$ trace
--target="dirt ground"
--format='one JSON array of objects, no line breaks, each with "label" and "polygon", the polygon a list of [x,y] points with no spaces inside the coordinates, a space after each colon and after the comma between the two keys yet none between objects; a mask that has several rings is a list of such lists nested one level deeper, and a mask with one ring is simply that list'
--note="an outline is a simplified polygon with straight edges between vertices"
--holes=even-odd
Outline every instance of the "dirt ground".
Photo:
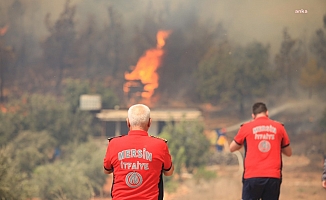
[{"label": "dirt ground", "polygon": [[[322,158],[319,154],[309,156],[301,155],[294,155],[291,157],[283,157],[283,181],[281,187],[281,191],[280,200],[326,200],[326,190],[321,187],[321,177],[323,165]],[[176,192],[172,193],[165,193],[164,200],[240,200],[241,196],[242,182],[241,184],[242,169],[237,165],[214,165],[208,167],[208,169],[216,172],[218,178],[208,181],[201,181],[198,183],[191,178],[187,179],[181,184],[179,186]],[[109,177],[108,184],[103,188],[109,193],[111,185]],[[97,198],[97,200],[108,200],[112,198]]]},{"label": "dirt ground", "polygon": [[[326,200],[326,190],[321,187],[322,162],[311,163],[307,157],[303,156],[294,156],[289,158],[284,158],[283,182],[281,188],[280,200]],[[184,184],[180,185],[178,191],[172,194],[166,194],[164,199],[167,200],[213,200],[217,199],[226,200],[241,200],[241,188],[242,190],[241,177],[242,173],[236,165],[229,166],[225,165],[217,165],[210,168],[216,172],[218,176],[215,180],[207,182],[202,181],[198,185],[192,180],[187,180]]]}]

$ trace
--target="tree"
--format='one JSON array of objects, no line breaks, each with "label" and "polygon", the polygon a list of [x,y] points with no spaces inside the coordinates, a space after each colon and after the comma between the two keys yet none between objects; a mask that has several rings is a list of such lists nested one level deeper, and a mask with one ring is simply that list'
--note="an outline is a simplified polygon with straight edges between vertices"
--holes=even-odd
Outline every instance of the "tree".
[{"label": "tree", "polygon": [[284,81],[286,85],[286,89],[289,95],[294,93],[294,81],[296,81],[296,77],[298,77],[298,73],[305,63],[305,58],[304,53],[302,47],[302,43],[300,40],[292,39],[288,32],[289,31],[285,28],[283,31],[283,39],[279,53],[275,56],[275,63],[277,76],[280,77],[280,81]]},{"label": "tree", "polygon": [[46,14],[45,23],[50,34],[50,35],[45,41],[42,45],[44,57],[46,62],[48,63],[49,67],[57,73],[55,87],[58,90],[61,84],[63,78],[63,74],[64,70],[72,65],[72,60],[74,56],[73,46],[76,39],[75,24],[73,18],[75,14],[76,6],[70,6],[70,0],[66,0],[65,6],[63,11],[60,15],[58,20],[52,25],[50,22],[50,14]]},{"label": "tree", "polygon": [[202,124],[198,121],[193,122],[183,121],[174,123],[170,122],[164,127],[160,136],[168,140],[168,144],[170,152],[173,158],[173,161],[175,165],[175,170],[177,174],[181,175],[184,169],[188,172],[193,172],[193,170],[201,166],[207,165],[210,145],[209,141],[203,133],[204,128]]},{"label": "tree", "polygon": [[31,176],[31,174],[36,167],[44,164],[49,163],[53,155],[53,151],[56,145],[56,141],[52,138],[50,134],[44,131],[42,132],[37,132],[25,131],[20,133],[13,141],[8,144],[8,150],[12,158],[16,165],[15,167],[21,172],[24,172],[26,175]]},{"label": "tree", "polygon": [[228,91],[226,87],[229,77],[232,66],[232,58],[229,53],[231,48],[230,44],[226,41],[223,43],[221,43],[215,47],[212,47],[206,54],[200,62],[198,68],[196,72],[197,86],[196,90],[199,96],[201,101],[206,102],[216,103],[221,102],[228,99],[228,95],[225,95]]},{"label": "tree", "polygon": [[27,122],[28,121],[26,115],[25,111],[23,107],[24,105],[25,104],[18,100],[14,100],[10,99],[9,103],[5,104],[1,107],[0,116],[0,146],[7,144],[13,140],[21,131],[27,130],[29,126]]},{"label": "tree", "polygon": [[16,165],[15,161],[11,158],[11,154],[9,152],[7,148],[3,147],[0,150],[0,199],[12,200],[19,199],[26,199],[32,197],[33,191],[32,193],[32,189],[28,183],[26,173],[22,172],[19,168],[16,167]]},{"label": "tree", "polygon": [[87,141],[92,132],[96,132],[97,128],[96,125],[92,126],[93,119],[93,115],[91,113],[82,111],[79,109],[75,110],[71,110],[70,102],[64,101],[59,101],[56,97],[49,95],[32,95],[28,97],[26,107],[26,111],[29,127],[30,130],[37,131],[41,131],[46,130],[56,139],[59,144],[66,144],[75,141],[84,142],[82,141]]},{"label": "tree", "polygon": [[308,89],[308,94],[309,98],[311,98],[313,93],[313,91],[321,89],[326,83],[326,74],[323,68],[318,68],[317,64],[315,60],[311,59],[305,66],[302,70],[301,72],[300,81],[301,86],[307,89]]},{"label": "tree", "polygon": [[85,165],[85,163],[70,162],[68,163],[54,162],[56,163],[39,166],[35,171],[33,177],[33,184],[37,186],[37,197],[42,199],[53,200],[59,200],[69,199],[80,200],[91,199],[94,195],[92,188],[89,183],[89,179],[85,176],[83,168]]},{"label": "tree", "polygon": [[[312,38],[311,45],[311,50],[313,54],[317,57],[317,65],[325,70],[326,70],[326,37],[325,33],[323,29],[318,29],[315,34]],[[323,18],[324,26],[325,30],[326,28],[326,13]]]},{"label": "tree", "polygon": [[246,99],[264,95],[266,92],[272,76],[271,70],[269,70],[269,46],[264,46],[258,42],[254,42],[249,44],[244,48],[240,46],[233,50],[228,42],[226,42],[221,44],[216,48],[211,49],[205,56],[200,63],[198,68],[197,75],[198,82],[197,91],[203,101],[213,103],[233,101],[237,101],[239,104],[240,115],[244,113],[244,103]]},{"label": "tree", "polygon": [[11,61],[13,61],[15,57],[15,54],[12,48],[12,47],[6,45],[2,42],[1,33],[0,36],[0,102],[3,102],[4,100],[4,89],[6,82],[7,84],[7,79],[10,74],[10,65]]},{"label": "tree", "polygon": [[235,51],[233,55],[233,65],[229,69],[228,73],[232,74],[228,76],[227,83],[227,88],[230,94],[231,99],[236,99],[239,104],[240,114],[243,115],[244,113],[244,105],[245,99],[256,97],[260,97],[266,94],[268,90],[267,90],[272,77],[272,73],[269,67],[269,46],[264,46],[258,42],[254,42],[249,44],[244,48],[239,47]]},{"label": "tree", "polygon": [[88,199],[102,193],[102,188],[106,180],[106,176],[103,175],[101,168],[105,150],[106,147],[100,145],[94,141],[88,141],[90,142],[80,144],[76,143],[72,143],[64,148],[65,154],[62,158],[51,164],[43,165],[36,168],[33,177],[32,183],[38,187],[37,196],[43,199],[53,200],[62,199],[68,199],[83,200]]}]

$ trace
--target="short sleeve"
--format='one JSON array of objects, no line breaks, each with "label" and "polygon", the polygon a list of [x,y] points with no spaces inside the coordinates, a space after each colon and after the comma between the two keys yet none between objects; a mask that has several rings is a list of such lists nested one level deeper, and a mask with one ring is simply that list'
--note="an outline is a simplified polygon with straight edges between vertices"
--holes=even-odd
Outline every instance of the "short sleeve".
[{"label": "short sleeve", "polygon": [[281,147],[284,148],[290,145],[290,141],[287,133],[284,127],[282,125],[281,129],[283,133],[283,137]]},{"label": "short sleeve", "polygon": [[112,170],[112,167],[110,154],[110,150],[109,146],[111,145],[108,145],[106,152],[106,156],[105,154],[103,165],[105,169],[109,171],[110,170]]},{"label": "short sleeve", "polygon": [[234,140],[238,145],[242,145],[244,142],[246,136],[245,135],[246,131],[245,133],[245,128],[242,126],[241,126],[237,134],[234,138]]},{"label": "short sleeve", "polygon": [[163,170],[168,171],[171,169],[172,165],[172,161],[170,153],[168,147],[166,143],[164,143],[164,152],[165,152],[163,164]]}]

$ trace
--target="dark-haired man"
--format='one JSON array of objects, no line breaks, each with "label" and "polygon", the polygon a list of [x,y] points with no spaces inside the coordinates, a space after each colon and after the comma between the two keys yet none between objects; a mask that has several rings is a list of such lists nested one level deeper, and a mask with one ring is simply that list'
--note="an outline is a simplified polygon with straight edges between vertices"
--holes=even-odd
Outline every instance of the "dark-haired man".
[{"label": "dark-haired man", "polygon": [[260,199],[265,200],[279,200],[280,188],[282,180],[282,153],[287,156],[292,156],[292,151],[289,138],[283,124],[269,119],[267,107],[264,103],[258,102],[253,105],[252,110],[252,121],[242,124],[237,134],[234,138],[230,145],[230,151],[233,152],[240,149],[243,145],[245,151],[242,196],[242,200],[256,200]]},{"label": "dark-haired man", "polygon": [[148,130],[151,124],[150,110],[146,105],[140,104],[136,104],[129,108],[128,113],[127,124],[130,130],[127,135],[110,138],[106,153],[104,160],[104,173],[107,174],[113,173],[113,179],[111,195],[113,200],[163,200],[163,186],[162,173],[166,176],[172,176],[174,169],[166,140],[148,135]]}]

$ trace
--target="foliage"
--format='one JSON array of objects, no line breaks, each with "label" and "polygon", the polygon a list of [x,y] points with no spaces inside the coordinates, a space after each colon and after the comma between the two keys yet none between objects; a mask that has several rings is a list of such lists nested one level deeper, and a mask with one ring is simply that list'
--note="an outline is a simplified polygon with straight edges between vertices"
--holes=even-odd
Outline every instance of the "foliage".
[{"label": "foliage", "polygon": [[65,98],[65,100],[70,106],[71,111],[74,112],[79,109],[79,104],[80,96],[84,94],[88,94],[90,91],[90,85],[88,81],[76,80],[72,79],[68,78],[70,79],[65,80],[64,85],[63,94]]},{"label": "foliage", "polygon": [[24,114],[24,110],[22,108],[22,103],[19,101],[12,101],[12,102],[7,104],[7,105],[2,107],[0,114],[0,144],[1,146],[8,143],[14,138],[17,136],[20,131],[28,129],[28,124],[26,114]]},{"label": "foliage", "polygon": [[318,66],[323,68],[324,71],[326,71],[326,35],[324,30],[326,30],[326,13],[323,17],[324,27],[324,29],[320,29],[316,30],[315,35],[313,35],[310,45],[311,51],[317,58],[317,64]]},{"label": "foliage", "polygon": [[100,146],[94,141],[81,144],[74,143],[70,144],[66,150],[67,155],[51,164],[41,166],[36,169],[33,178],[33,184],[37,185],[38,191],[38,196],[42,199],[54,200],[59,199],[71,199],[80,200],[89,199],[96,194],[100,194],[106,179],[106,177],[103,173],[102,166],[103,156],[103,152],[105,152],[105,146]]},{"label": "foliage", "polygon": [[11,157],[10,153],[7,148],[1,148],[0,151],[0,199],[11,200],[23,199],[27,199],[28,197],[32,197],[32,189],[30,185],[28,184],[27,179],[26,173],[25,173],[21,171],[16,167],[16,163],[15,162]]},{"label": "foliage", "polygon": [[55,142],[54,138],[52,138],[50,134],[44,131],[42,132],[38,132],[24,131],[19,134],[13,141],[8,144],[8,151],[11,157],[15,163],[15,168],[21,172],[23,172],[29,176],[30,176],[33,171],[37,166],[49,163],[53,155],[53,151],[55,147]]},{"label": "foliage", "polygon": [[54,200],[73,199],[78,200],[89,199],[93,196],[93,192],[88,179],[85,175],[83,170],[82,170],[84,163],[75,163],[77,162],[63,163],[57,162],[55,163],[41,166],[36,169],[33,178],[34,184],[37,185],[37,196],[41,198],[41,199]]},{"label": "foliage", "polygon": [[202,166],[198,168],[195,173],[194,176],[195,181],[198,183],[202,180],[207,181],[207,180],[211,180],[217,177],[217,176],[216,172],[208,170],[203,166]]},{"label": "foliage", "polygon": [[288,94],[293,94],[294,90],[294,81],[298,78],[298,74],[305,63],[306,62],[304,53],[302,43],[301,41],[296,39],[292,39],[286,28],[283,31],[283,39],[279,53],[275,56],[275,61],[277,76],[281,78],[278,80],[284,82],[287,90]]},{"label": "foliage", "polygon": [[188,172],[193,172],[193,170],[201,166],[206,164],[208,161],[208,156],[210,144],[207,138],[203,133],[203,125],[199,121],[191,122],[181,121],[174,124],[171,122],[166,125],[163,130],[160,136],[169,140],[168,144],[170,152],[172,156],[175,167],[175,172],[180,176],[184,169]]},{"label": "foliage", "polygon": [[214,103],[212,102],[219,103],[234,100],[239,101],[240,112],[243,112],[243,104],[245,99],[256,96],[260,96],[265,95],[272,77],[272,73],[269,67],[269,46],[264,46],[258,42],[251,43],[244,47],[239,47],[235,50],[231,52],[231,47],[229,42],[219,44],[218,48],[214,48],[207,52],[206,56],[202,60],[197,71],[197,78],[198,80],[197,91],[202,100],[207,102]]},{"label": "foliage", "polygon": [[45,40],[43,44],[42,43],[44,57],[49,67],[57,74],[56,87],[59,87],[63,78],[63,69],[70,67],[74,56],[74,50],[73,48],[75,43],[76,37],[74,18],[76,9],[76,7],[70,5],[70,0],[66,0],[65,6],[63,11],[60,15],[57,21],[53,25],[50,21],[50,14],[47,14],[45,20],[45,24],[47,28],[50,33],[49,37]]},{"label": "foliage", "polygon": [[320,121],[320,127],[324,130],[322,131],[326,131],[326,107],[323,112],[323,114]]},{"label": "foliage", "polygon": [[318,68],[317,64],[315,60],[310,60],[302,70],[301,73],[300,79],[300,83],[304,88],[308,89],[309,93],[309,97],[313,96],[312,95],[313,90],[316,90],[324,88],[323,87],[326,83],[326,74],[323,68]]},{"label": "foliage", "polygon": [[68,149],[66,149],[67,156],[64,158],[64,162],[74,162],[82,164],[82,163],[86,164],[83,167],[84,174],[88,179],[93,191],[97,194],[101,194],[103,186],[105,183],[107,177],[103,173],[103,164],[102,166],[104,156],[106,149],[106,145],[102,145],[97,141],[91,139],[89,142],[81,144],[76,143],[69,145]]},{"label": "foliage", "polygon": [[3,43],[0,37],[0,77],[0,102],[3,102],[4,100],[4,87],[7,82],[7,77],[9,77],[10,71],[10,62],[12,62],[15,56],[15,52],[13,51],[12,47],[5,45],[4,41]]},{"label": "foliage", "polygon": [[268,87],[272,79],[273,74],[269,68],[269,46],[264,46],[258,42],[254,42],[249,44],[244,48],[239,47],[235,51],[233,55],[233,67],[229,69],[229,73],[227,85],[226,87],[230,94],[231,99],[234,99],[238,101],[240,109],[240,113],[243,114],[244,110],[244,102],[246,98],[260,97],[266,94],[268,90]]},{"label": "foliage", "polygon": [[228,82],[230,73],[232,66],[232,60],[230,54],[229,54],[231,46],[228,42],[225,42],[220,44],[216,47],[209,50],[204,57],[200,62],[198,68],[196,72],[197,84],[197,92],[201,100],[205,102],[220,102],[229,98],[225,95],[227,82]]},{"label": "foliage", "polygon": [[119,105],[119,98],[117,97],[112,89],[107,87],[103,84],[96,84],[95,87],[96,93],[100,94],[102,99],[102,108],[107,109],[113,108],[117,105]]},{"label": "foliage", "polygon": [[58,144],[66,144],[72,141],[86,141],[90,133],[94,130],[91,125],[92,125],[93,116],[90,113],[79,110],[73,112],[69,109],[69,103],[65,102],[59,102],[54,96],[46,95],[47,96],[34,94],[27,97],[26,112],[28,119],[29,129],[35,131],[41,131],[46,130],[57,140]]}]

